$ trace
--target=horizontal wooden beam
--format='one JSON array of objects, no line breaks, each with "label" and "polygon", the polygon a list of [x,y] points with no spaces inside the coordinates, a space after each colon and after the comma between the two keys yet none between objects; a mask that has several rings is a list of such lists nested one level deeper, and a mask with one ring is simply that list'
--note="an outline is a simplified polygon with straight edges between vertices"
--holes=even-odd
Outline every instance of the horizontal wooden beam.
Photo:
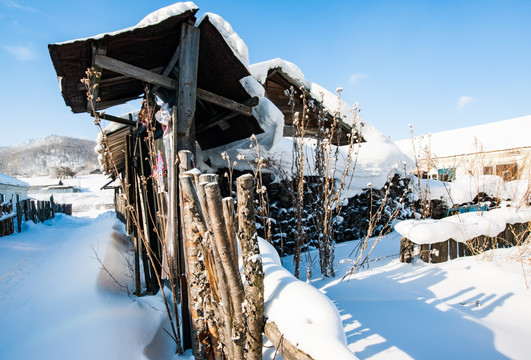
[{"label": "horizontal wooden beam", "polygon": [[[133,121],[122,118],[107,114],[101,113],[97,113],[99,118],[102,119],[130,126],[135,126],[136,128],[137,123]],[[94,115],[92,114],[90,115],[94,117]]]},{"label": "horizontal wooden beam", "polygon": [[102,55],[95,55],[94,63],[104,69],[111,71],[137,79],[151,84],[174,90],[178,88],[178,84],[176,80],[170,78],[148,70],[143,69],[139,67]]},{"label": "horizontal wooden beam", "polygon": [[309,355],[287,340],[281,332],[275,323],[268,320],[265,324],[264,328],[264,332],[267,337],[273,345],[282,356],[286,360],[313,360],[313,358]]},{"label": "horizontal wooden beam", "polygon": [[[228,125],[226,121],[239,115],[239,113],[232,111],[227,111],[216,115],[210,119],[202,123],[197,124],[197,132],[201,132],[206,130],[212,127],[220,125],[220,127],[225,127]],[[252,108],[257,105],[259,101],[258,97],[252,97],[241,104]],[[222,129],[225,130],[227,129]]]},{"label": "horizontal wooden beam", "polygon": [[252,107],[248,106],[232,100],[213,93],[202,89],[198,88],[196,92],[196,96],[200,99],[214,104],[242,115],[249,116],[252,114]]},{"label": "horizontal wooden beam", "polygon": [[[125,75],[121,75],[114,77],[105,79],[101,79],[99,83],[99,88],[111,86],[128,82],[139,80]],[[162,65],[161,66],[150,69],[149,71],[157,73],[160,73],[163,69]],[[81,83],[77,85],[77,90],[81,91],[86,90],[86,85],[82,83]]]}]

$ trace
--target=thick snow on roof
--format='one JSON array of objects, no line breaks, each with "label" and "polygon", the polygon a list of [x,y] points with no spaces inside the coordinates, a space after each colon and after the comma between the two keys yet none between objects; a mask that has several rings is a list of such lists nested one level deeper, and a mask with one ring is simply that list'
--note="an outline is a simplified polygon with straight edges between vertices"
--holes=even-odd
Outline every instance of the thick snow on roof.
[{"label": "thick snow on roof", "polygon": [[231,25],[224,19],[220,16],[216,14],[207,12],[201,18],[196,21],[198,27],[204,19],[208,17],[210,21],[216,28],[220,33],[233,52],[236,57],[247,67],[249,66],[249,55],[248,48],[244,41],[240,37],[233,29]]},{"label": "thick snow on roof", "polygon": [[[304,76],[303,72],[294,64],[280,58],[270,60],[250,65],[249,68],[253,76],[263,85],[266,81],[269,70],[275,69],[279,69],[294,80],[298,82],[308,90],[312,98],[322,103],[325,109],[331,114],[339,111],[344,122],[352,126],[355,119],[355,114],[352,107],[346,102],[339,98],[338,94],[335,94],[316,83],[307,80]],[[365,120],[358,118],[357,122],[364,122],[363,136],[366,141],[390,142],[379,130],[378,130]]]},{"label": "thick snow on roof", "polygon": [[[192,2],[188,1],[186,2],[181,2],[173,4],[157,10],[149,14],[140,21],[137,25],[113,32],[103,33],[95,36],[89,37],[95,40],[100,39],[106,36],[113,36],[118,34],[127,32],[157,24],[173,16],[179,15],[187,11],[200,9]],[[70,40],[62,43],[56,44],[58,45],[76,42],[77,41],[85,41],[90,38],[80,38],[81,39]]]},{"label": "thick snow on roof", "polygon": [[[369,142],[354,146],[353,152],[357,152],[357,161],[352,161],[346,183],[351,186],[346,189],[345,197],[351,197],[361,193],[370,185],[375,189],[381,189],[391,176],[397,173],[403,174],[404,170],[403,162],[408,159],[394,144],[388,143]],[[273,167],[277,168],[287,174],[292,174],[292,164],[293,138],[284,137],[269,150],[260,147],[259,155],[265,159],[270,159],[274,162]],[[234,168],[238,170],[250,170],[249,161],[255,167],[254,160],[258,155],[256,146],[229,150],[227,154],[234,166],[233,160],[237,162]],[[315,168],[315,155],[316,139],[306,139],[302,149],[305,155],[304,172],[306,176],[317,175]],[[339,180],[346,167],[349,145],[338,147],[338,160],[335,166],[336,172],[332,176]],[[203,159],[209,159],[212,167],[219,168],[227,167],[227,162],[216,149],[203,151]],[[337,148],[333,146],[332,153],[333,158]],[[246,160],[236,160],[244,155]],[[351,173],[355,174],[350,181]]]},{"label": "thick snow on roof", "polygon": [[12,177],[2,173],[0,173],[0,184],[4,185],[9,185],[26,188],[30,188],[29,184],[25,182]]},{"label": "thick snow on roof", "polygon": [[[435,200],[442,200],[449,206],[457,205],[472,202],[478,195],[478,193],[484,193],[494,198],[505,200],[510,200],[513,206],[520,206],[528,202],[531,195],[529,191],[531,184],[529,180],[516,180],[505,182],[501,177],[494,175],[483,175],[479,176],[465,175],[452,182],[446,182],[435,180],[420,179],[421,193],[427,193],[428,199]],[[414,195],[418,197],[419,192],[418,185],[418,178],[412,181]]]},{"label": "thick snow on roof", "polygon": [[424,220],[405,220],[400,222],[395,225],[395,230],[403,236],[417,244],[430,244],[445,241],[452,238],[458,242],[464,242],[483,235],[485,236],[494,237],[505,230],[506,224],[525,223],[531,221],[531,209],[527,208],[520,209],[510,208],[500,208],[485,212],[471,212],[452,216],[437,220],[430,219]]},{"label": "thick snow on roof", "polygon": [[[414,138],[416,152],[418,155],[419,150],[427,147],[434,156],[439,157],[476,153],[476,152],[500,150],[531,146],[531,115],[520,117],[492,123],[452,130],[428,134]],[[401,140],[396,142],[403,152],[413,157],[413,152],[411,139]]]}]

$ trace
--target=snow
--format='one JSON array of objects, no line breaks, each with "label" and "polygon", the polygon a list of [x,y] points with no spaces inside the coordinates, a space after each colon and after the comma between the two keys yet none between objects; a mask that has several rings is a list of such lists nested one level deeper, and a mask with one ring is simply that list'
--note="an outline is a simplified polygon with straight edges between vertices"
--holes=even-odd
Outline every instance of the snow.
[{"label": "snow", "polygon": [[445,241],[452,238],[458,242],[464,242],[473,239],[482,235],[492,237],[496,236],[505,230],[507,224],[524,223],[531,221],[531,208],[525,208],[519,209],[511,208],[500,208],[487,211],[470,212],[451,216],[438,220],[431,219],[421,220],[404,220],[397,223],[393,228],[404,237],[417,244],[430,244]]},{"label": "snow", "polygon": [[[280,261],[269,245],[260,242],[266,275],[266,314],[286,329],[286,338],[326,359],[353,358],[349,353],[331,353],[330,346],[316,345],[337,343],[340,350],[346,336],[346,344],[354,356],[363,359],[401,359],[498,358],[527,359],[531,348],[531,312],[527,311],[531,298],[522,271],[530,272],[528,265],[514,260],[522,248],[500,249],[488,252],[489,262],[482,257],[461,258],[440,264],[426,264],[415,259],[410,265],[397,262],[400,234],[393,232],[378,244],[368,265],[345,280],[340,280],[351,267],[355,242],[340,243],[336,248],[336,279],[315,278],[308,284],[297,281],[288,273],[294,271],[291,257],[282,259],[285,270],[280,265]],[[0,239],[0,358],[10,359],[53,358],[98,359],[192,359],[190,351],[180,357],[173,354],[174,348],[164,329],[168,327],[160,294],[141,298],[129,295],[102,270],[96,254],[121,284],[130,286],[130,271],[124,262],[123,227],[114,217],[114,213],[90,210],[90,218],[79,212],[77,217],[58,214],[56,218],[40,224],[25,223],[23,231]],[[97,190],[97,180],[92,178],[78,179],[81,188],[89,190],[96,197],[107,197]],[[531,211],[519,212],[504,210],[505,214],[497,214],[508,222],[531,217]],[[316,251],[311,251],[302,255],[304,262],[313,264],[313,274],[319,274]],[[273,359],[274,349],[266,349],[264,359]],[[42,179],[34,179],[35,183],[43,183]]]},{"label": "snow", "polygon": [[346,346],[347,342],[339,313],[331,300],[309,284],[298,280],[287,270],[283,267],[274,247],[263,239],[259,239],[260,251],[262,255],[265,276],[264,283],[265,316],[271,321],[275,323],[282,332],[285,338],[293,344],[298,344],[299,348],[316,360],[338,359],[356,359]]},{"label": "snow", "polygon": [[[473,202],[479,193],[484,193],[491,197],[503,200],[507,203],[517,207],[526,204],[531,198],[529,191],[531,182],[528,179],[516,180],[505,182],[501,177],[494,175],[481,175],[477,176],[469,175],[465,175],[452,182],[446,182],[435,180],[420,179],[420,191],[425,195],[427,190],[428,199],[435,200],[442,200],[450,207],[461,204]],[[412,183],[414,195],[418,198],[419,192],[418,178],[413,177]]]},{"label": "snow", "polygon": [[57,45],[61,45],[76,42],[78,41],[95,40],[101,39],[106,36],[114,36],[123,33],[150,26],[155,25],[173,16],[176,16],[188,11],[198,10],[198,8],[191,0],[186,2],[179,2],[157,10],[143,18],[137,25],[112,32],[104,33],[88,38],[82,38],[68,41],[56,44]]},{"label": "snow", "polygon": [[[303,72],[295,64],[280,58],[270,60],[250,65],[249,68],[253,76],[263,85],[266,81],[268,72],[273,69],[279,69],[306,88],[310,93],[311,98],[321,102],[325,109],[330,114],[334,114],[338,111],[341,116],[343,121],[349,125],[353,126],[356,121],[356,115],[353,109],[350,105],[340,98],[339,94],[335,94],[324,88],[318,84],[310,81],[305,78]],[[357,123],[363,123],[362,135],[367,142],[377,142],[386,143],[391,142],[381,132],[365,120],[358,118]]]},{"label": "snow", "polygon": [[[531,132],[531,115],[480,125],[458,129],[433,133],[427,135],[414,138],[415,147],[417,150],[426,147],[430,149],[431,154],[435,157],[441,157],[465,154],[475,153],[479,151],[493,151],[523,147],[529,147],[530,145],[528,134]],[[411,139],[406,139],[395,142],[404,152],[413,158],[413,150]]]},{"label": "snow", "polygon": [[10,185],[29,189],[30,185],[27,183],[21,180],[12,177],[2,173],[0,173],[0,186],[3,185]]},{"label": "snow", "polygon": [[[345,196],[350,197],[362,193],[367,187],[370,182],[375,189],[381,189],[391,176],[397,173],[404,175],[403,162],[408,159],[393,143],[367,142],[354,146],[354,152],[358,152],[355,164],[354,177],[350,181],[351,170],[347,178],[347,184],[350,183],[350,187],[345,192]],[[272,159],[278,168],[287,174],[292,174],[293,144],[292,138],[282,137],[269,151],[260,147],[258,155],[256,147],[231,149],[226,152],[232,161],[237,159],[239,155],[244,155],[247,160],[239,160],[234,168],[238,170],[249,170],[250,166],[248,162],[260,155],[265,159]],[[316,139],[305,139],[303,150],[306,160],[304,166],[304,172],[306,176],[316,175],[314,154],[316,145]],[[338,148],[338,160],[334,177],[338,180],[346,169],[349,147],[345,145]],[[212,167],[222,168],[227,166],[227,162],[215,149],[203,152],[203,156],[208,156]],[[336,153],[336,146],[332,146],[332,154]],[[354,166],[354,160],[350,169]]]},{"label": "snow", "polygon": [[247,67],[249,66],[249,54],[247,45],[245,43],[233,29],[231,25],[224,19],[220,16],[213,13],[207,12],[196,21],[198,27],[206,18],[213,24],[223,37],[225,41],[229,46],[233,52],[236,57]]}]

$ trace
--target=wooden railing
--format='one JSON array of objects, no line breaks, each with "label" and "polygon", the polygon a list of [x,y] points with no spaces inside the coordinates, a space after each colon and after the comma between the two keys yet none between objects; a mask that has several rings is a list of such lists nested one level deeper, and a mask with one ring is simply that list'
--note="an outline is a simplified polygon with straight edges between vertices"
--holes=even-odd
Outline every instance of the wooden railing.
[{"label": "wooden railing", "polygon": [[26,199],[16,203],[14,210],[11,202],[5,202],[0,207],[0,237],[9,235],[15,233],[15,223],[16,225],[16,229],[19,234],[22,230],[22,221],[32,221],[35,223],[43,222],[55,217],[55,213],[64,213],[68,215],[72,215],[72,204],[59,204],[54,202],[52,197],[49,201],[45,201],[30,199]]},{"label": "wooden railing", "polygon": [[507,224],[506,229],[494,237],[484,236],[480,236],[467,241],[466,243],[458,242],[452,239],[446,241],[429,244],[417,245],[407,238],[402,237],[400,245],[400,261],[409,263],[413,260],[415,252],[415,246],[420,247],[419,255],[421,260],[427,263],[436,263],[445,262],[460,257],[476,255],[484,251],[499,248],[505,248],[520,245],[525,238],[531,233],[531,223],[525,223]]}]

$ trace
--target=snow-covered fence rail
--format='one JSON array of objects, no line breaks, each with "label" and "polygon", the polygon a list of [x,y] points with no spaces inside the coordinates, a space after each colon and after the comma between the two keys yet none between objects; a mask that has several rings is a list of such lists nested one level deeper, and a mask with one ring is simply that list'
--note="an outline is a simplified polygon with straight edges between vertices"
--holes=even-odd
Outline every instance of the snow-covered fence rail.
[{"label": "snow-covered fence rail", "polygon": [[11,202],[7,202],[0,205],[0,236],[4,236],[12,234],[15,232],[15,223],[17,232],[21,233],[23,221],[33,221],[34,223],[43,222],[54,217],[56,213],[64,213],[70,215],[72,214],[72,204],[59,204],[54,202],[52,197],[49,201],[43,201],[31,199],[26,199],[16,203],[14,207]]},{"label": "snow-covered fence rail", "polygon": [[394,227],[402,236],[400,247],[400,261],[409,263],[417,253],[424,262],[440,263],[460,257],[475,255],[484,251],[492,249],[510,247],[522,244],[531,232],[531,209],[525,209],[517,210],[509,208],[488,211],[455,215],[439,220],[408,220],[401,222]]},{"label": "snow-covered fence rail", "polygon": [[0,204],[0,237],[12,234],[14,231],[14,219],[16,215],[12,210],[12,206],[11,202],[7,202]]}]

